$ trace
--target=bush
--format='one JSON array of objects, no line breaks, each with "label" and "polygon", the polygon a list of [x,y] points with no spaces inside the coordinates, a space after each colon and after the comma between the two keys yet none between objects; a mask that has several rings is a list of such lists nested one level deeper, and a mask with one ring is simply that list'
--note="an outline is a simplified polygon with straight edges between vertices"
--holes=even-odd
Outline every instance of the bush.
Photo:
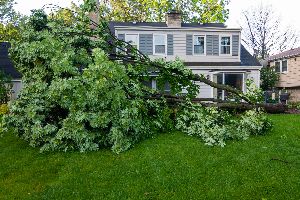
[{"label": "bush", "polygon": [[295,109],[296,109],[300,110],[300,102],[289,102],[288,104],[288,108]]}]

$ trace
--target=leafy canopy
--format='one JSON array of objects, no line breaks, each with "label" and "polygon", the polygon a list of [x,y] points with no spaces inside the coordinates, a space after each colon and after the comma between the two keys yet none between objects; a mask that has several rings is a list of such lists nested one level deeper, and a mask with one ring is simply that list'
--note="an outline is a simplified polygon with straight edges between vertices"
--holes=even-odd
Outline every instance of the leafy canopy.
[{"label": "leafy canopy", "polygon": [[18,26],[21,22],[21,15],[14,10],[13,7],[15,3],[15,0],[1,0],[0,3],[0,42],[6,41],[10,41],[14,39],[18,39],[19,37],[19,31]]},{"label": "leafy canopy", "polygon": [[272,67],[263,67],[260,71],[261,89],[265,91],[266,90],[271,90],[275,87],[279,80],[279,74],[275,71],[274,66]]},{"label": "leafy canopy", "polygon": [[143,22],[141,21],[160,22],[165,21],[165,13],[174,10],[181,11],[184,22],[207,23],[212,22],[218,22],[222,23],[226,21],[229,12],[226,6],[230,2],[227,0],[108,0],[106,1],[101,1],[99,8],[103,14],[104,12],[107,20],[112,21],[134,21]]}]

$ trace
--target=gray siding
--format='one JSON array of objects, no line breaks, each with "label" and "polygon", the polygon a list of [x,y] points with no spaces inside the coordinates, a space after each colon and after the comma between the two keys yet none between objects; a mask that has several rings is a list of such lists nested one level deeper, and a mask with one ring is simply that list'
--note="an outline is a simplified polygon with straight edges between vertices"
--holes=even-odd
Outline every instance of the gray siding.
[{"label": "gray siding", "polygon": [[147,55],[153,55],[153,34],[140,34],[139,37],[139,50],[143,53]]},{"label": "gray siding", "polygon": [[193,36],[188,34],[186,36],[186,55],[192,55],[193,53]]},{"label": "gray siding", "polygon": [[239,54],[239,35],[233,35],[232,38],[232,56],[238,56]]},{"label": "gray siding", "polygon": [[174,49],[173,38],[173,34],[168,34],[167,37],[167,55],[174,55]]},{"label": "gray siding", "polygon": [[118,39],[125,41],[125,34],[118,34]]}]

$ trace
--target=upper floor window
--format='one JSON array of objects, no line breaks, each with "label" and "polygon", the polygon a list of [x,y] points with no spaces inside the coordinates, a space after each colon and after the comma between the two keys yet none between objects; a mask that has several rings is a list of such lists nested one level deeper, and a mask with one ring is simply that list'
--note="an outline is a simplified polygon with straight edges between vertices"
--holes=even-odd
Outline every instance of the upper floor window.
[{"label": "upper floor window", "polygon": [[280,68],[280,61],[276,61],[275,64],[275,72],[280,72],[281,71]]},{"label": "upper floor window", "polygon": [[204,49],[205,47],[204,40],[205,42],[205,36],[203,36],[195,35],[194,38],[194,54],[201,55],[203,55],[205,51]]},{"label": "upper floor window", "polygon": [[282,64],[281,72],[287,72],[288,71],[287,68],[287,60],[284,60],[283,59]]},{"label": "upper floor window", "polygon": [[275,61],[275,71],[278,72],[284,72],[282,73],[288,72],[288,64],[287,60],[281,60],[279,61]]},{"label": "upper floor window", "polygon": [[221,54],[231,54],[231,37],[229,36],[222,36],[221,39],[221,44],[220,46],[221,50]]},{"label": "upper floor window", "polygon": [[166,54],[166,35],[154,35],[154,54],[164,54],[162,55]]},{"label": "upper floor window", "polygon": [[125,37],[125,41],[129,43],[134,47],[137,49],[138,49],[138,47],[139,39],[138,34],[126,34]]}]

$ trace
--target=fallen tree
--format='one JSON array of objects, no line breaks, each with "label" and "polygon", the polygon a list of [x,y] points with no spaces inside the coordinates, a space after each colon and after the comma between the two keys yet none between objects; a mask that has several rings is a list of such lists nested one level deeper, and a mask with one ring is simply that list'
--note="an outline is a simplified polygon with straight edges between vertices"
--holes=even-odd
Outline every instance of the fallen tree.
[{"label": "fallen tree", "polygon": [[[13,129],[17,135],[29,142],[31,146],[40,147],[41,151],[57,150],[62,151],[77,150],[82,152],[98,150],[99,148],[108,147],[118,154],[130,148],[136,143],[155,134],[176,130],[200,137],[207,145],[219,145],[224,146],[227,139],[246,139],[251,135],[265,134],[272,126],[262,112],[255,110],[248,111],[238,117],[234,117],[228,112],[191,103],[199,91],[199,86],[193,82],[201,81],[211,86],[226,90],[246,101],[253,102],[240,91],[231,87],[214,83],[201,76],[193,74],[179,59],[169,62],[162,60],[151,60],[136,49],[132,48],[128,43],[118,40],[110,31],[106,22],[101,20],[99,24],[92,22],[87,14],[92,12],[95,7],[94,1],[86,1],[74,16],[73,24],[56,18],[49,18],[43,10],[34,11],[29,20],[22,28],[20,40],[12,42],[11,54],[16,66],[23,76],[23,88],[19,99],[10,105],[10,114],[4,118],[3,129]],[[171,86],[171,94],[175,98],[169,98],[160,90],[154,90],[144,85],[143,81],[149,80],[149,71],[156,72],[159,85],[168,82]],[[188,93],[182,98],[176,97],[184,88]]]}]

